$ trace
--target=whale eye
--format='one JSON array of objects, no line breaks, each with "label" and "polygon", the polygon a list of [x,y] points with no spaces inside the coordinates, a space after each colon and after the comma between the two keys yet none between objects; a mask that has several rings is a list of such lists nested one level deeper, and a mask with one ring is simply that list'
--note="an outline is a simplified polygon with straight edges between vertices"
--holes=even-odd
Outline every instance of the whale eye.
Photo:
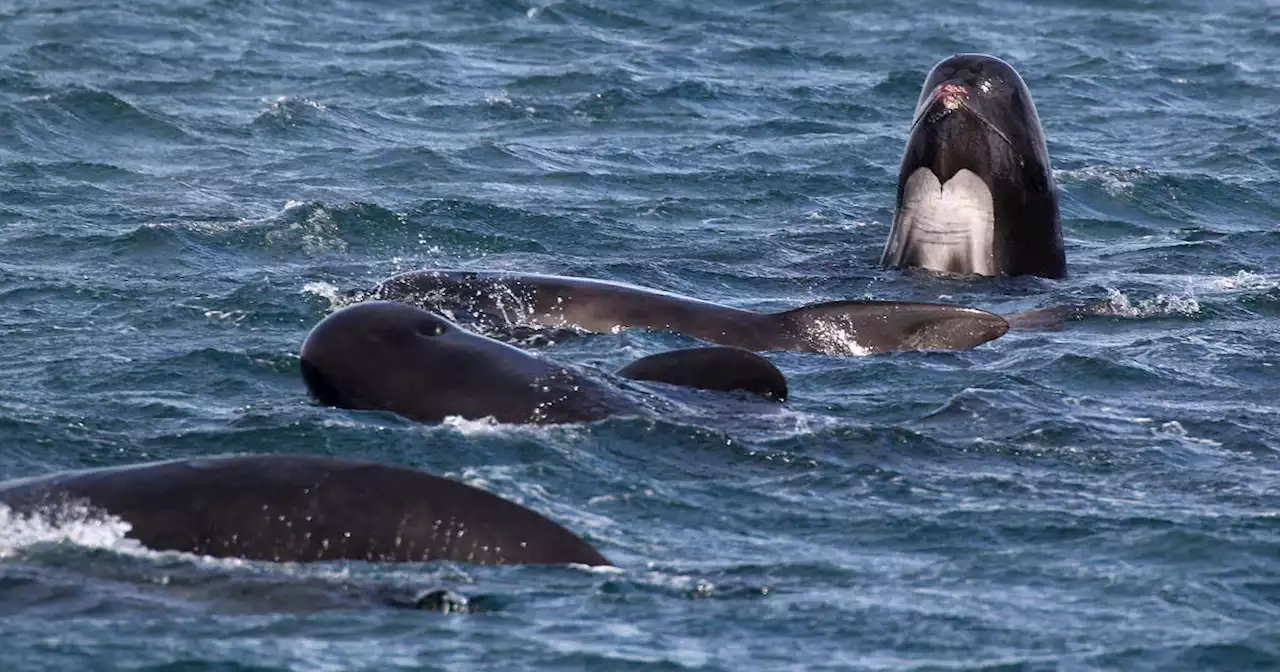
[{"label": "whale eye", "polygon": [[433,321],[424,321],[419,323],[417,331],[422,335],[430,337],[434,337],[442,335],[446,332],[446,327],[443,322]]}]

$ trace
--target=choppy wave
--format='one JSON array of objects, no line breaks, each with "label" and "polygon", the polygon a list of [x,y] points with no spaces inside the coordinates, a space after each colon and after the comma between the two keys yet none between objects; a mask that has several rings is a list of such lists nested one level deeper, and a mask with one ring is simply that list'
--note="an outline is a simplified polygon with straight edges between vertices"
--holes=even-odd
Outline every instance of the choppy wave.
[{"label": "choppy wave", "polygon": [[[623,3],[611,0],[441,2],[56,5],[40,0],[0,11],[0,329],[6,346],[0,357],[0,476],[228,452],[310,452],[407,464],[469,481],[543,512],[594,542],[621,569],[224,565],[139,551],[115,524],[88,521],[52,527],[0,515],[0,598],[14,610],[0,639],[0,667],[191,666],[337,670],[447,665],[532,669],[643,665],[704,669],[843,668],[1263,669],[1277,665],[1276,402],[1280,308],[1280,133],[1275,10],[1259,4],[1058,1],[1033,6],[988,0],[921,8],[907,2]],[[941,300],[1010,313],[1067,305],[1099,306],[1050,331],[1019,330],[972,351],[847,357],[770,353],[792,387],[785,409],[764,415],[672,401],[650,416],[544,429],[456,419],[426,427],[384,413],[340,412],[307,401],[296,358],[309,327],[379,279],[424,266],[601,276],[761,311],[847,298]],[[932,63],[958,50],[991,52],[1015,63],[1035,95],[1061,193],[1070,278],[967,282],[877,268],[892,212],[898,164],[919,85]],[[676,335],[627,332],[524,342],[553,358],[601,372],[694,341]],[[422,613],[369,597],[388,586],[409,596],[441,588],[476,608]]]}]

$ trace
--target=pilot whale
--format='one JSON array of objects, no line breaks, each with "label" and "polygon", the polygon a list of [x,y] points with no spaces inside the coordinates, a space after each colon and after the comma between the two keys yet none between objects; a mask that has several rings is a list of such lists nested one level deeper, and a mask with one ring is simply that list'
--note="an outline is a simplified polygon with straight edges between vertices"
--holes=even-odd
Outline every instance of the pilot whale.
[{"label": "pilot whale", "polygon": [[235,455],[66,472],[0,483],[0,502],[19,516],[39,516],[55,524],[70,519],[116,518],[130,526],[126,535],[152,550],[281,562],[360,560],[380,562],[424,562],[441,560],[480,564],[558,564],[609,565],[609,561],[582,539],[538,513],[486,491],[417,470],[365,461],[302,455]]},{"label": "pilot whale", "polygon": [[[306,337],[300,352],[300,370],[310,394],[323,405],[360,410],[387,410],[413,420],[438,422],[448,417],[475,419],[491,417],[499,422],[545,424],[596,421],[615,415],[641,414],[641,405],[609,382],[463,328],[438,315],[402,302],[369,301],[342,308],[321,320]],[[728,347],[705,347],[661,353],[632,362],[616,373],[620,377],[716,391],[744,390],[773,401],[784,401],[788,393],[785,378],[772,363],[754,352]]]},{"label": "pilot whale", "polygon": [[1057,195],[1044,135],[1034,103],[1023,79],[1008,62],[982,54],[958,54],[936,64],[925,79],[901,162],[893,223],[880,260],[886,266],[919,268],[964,275],[1066,277],[1066,266]]},{"label": "pilot whale", "polygon": [[842,355],[870,354],[901,350],[968,349],[1003,335],[1009,326],[999,315],[967,307],[933,303],[857,300],[817,303],[778,313],[763,313],[735,308],[672,293],[623,283],[594,279],[494,271],[424,270],[392,276],[369,290],[355,292],[356,297],[404,302],[446,314],[482,329],[501,331],[519,327],[560,327],[603,334],[629,328],[676,332],[712,343],[755,351],[787,351]]}]

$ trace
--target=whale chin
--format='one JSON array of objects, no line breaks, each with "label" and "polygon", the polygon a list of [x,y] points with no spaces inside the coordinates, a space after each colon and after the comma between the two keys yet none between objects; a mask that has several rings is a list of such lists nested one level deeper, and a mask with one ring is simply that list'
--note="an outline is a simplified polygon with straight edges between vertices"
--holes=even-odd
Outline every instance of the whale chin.
[{"label": "whale chin", "polygon": [[885,265],[918,267],[940,272],[968,275],[994,276],[998,273],[994,256],[994,237],[995,215],[993,198],[990,189],[978,175],[966,169],[959,170],[943,184],[929,167],[918,167],[906,180],[902,189],[901,204],[894,219],[893,234],[880,262]]},{"label": "whale chin", "polygon": [[880,261],[884,265],[971,276],[1010,276],[1033,275],[1049,278],[1065,278],[1066,266],[1057,195],[1044,135],[1034,103],[1024,81],[1008,63],[982,54],[959,54],[937,63],[924,81],[901,162],[893,224]]}]

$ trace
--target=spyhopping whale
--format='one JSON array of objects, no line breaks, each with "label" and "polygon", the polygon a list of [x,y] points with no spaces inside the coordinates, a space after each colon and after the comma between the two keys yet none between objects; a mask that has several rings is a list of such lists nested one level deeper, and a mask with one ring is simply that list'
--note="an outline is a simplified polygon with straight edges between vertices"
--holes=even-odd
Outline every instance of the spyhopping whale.
[{"label": "spyhopping whale", "polygon": [[927,76],[919,98],[899,172],[896,205],[892,227],[880,261],[887,266],[921,268],[962,275],[1066,277],[1066,266],[1057,195],[1043,132],[1034,103],[1024,81],[1010,64],[983,54],[960,54],[938,62]]}]

